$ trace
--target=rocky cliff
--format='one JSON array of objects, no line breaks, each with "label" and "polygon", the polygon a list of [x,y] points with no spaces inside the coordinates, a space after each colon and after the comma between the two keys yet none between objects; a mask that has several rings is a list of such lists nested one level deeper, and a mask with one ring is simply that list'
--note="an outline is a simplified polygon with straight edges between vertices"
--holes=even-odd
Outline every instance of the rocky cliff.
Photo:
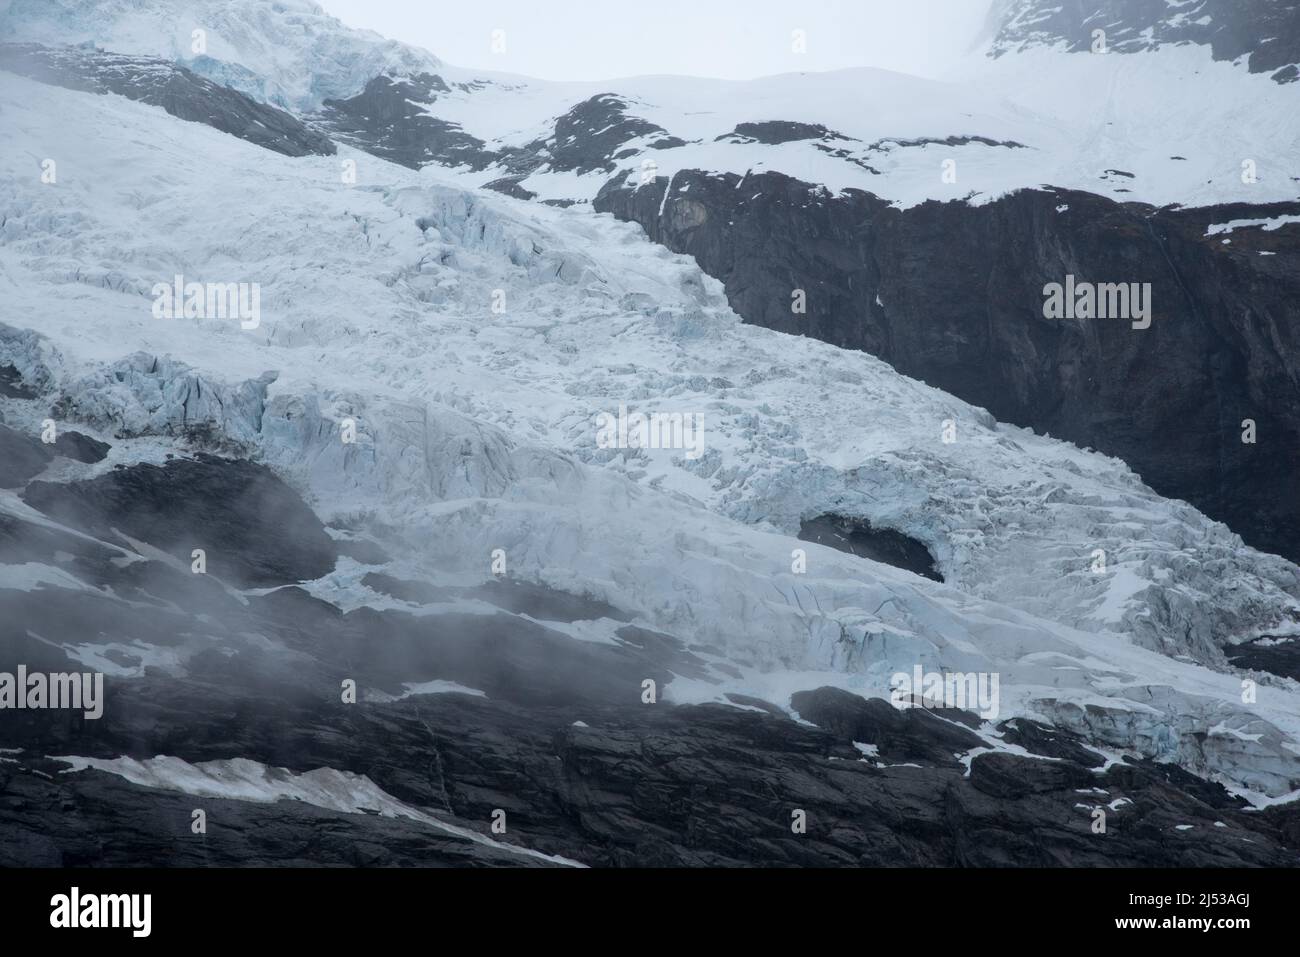
[{"label": "rocky cliff", "polygon": [[[905,373],[986,408],[1000,418],[1121,457],[1162,493],[1187,499],[1261,548],[1300,558],[1300,501],[1294,494],[1300,448],[1300,224],[1268,229],[1300,211],[1300,204],[1166,210],[1065,190],[1024,190],[983,205],[931,202],[903,210],[860,190],[837,195],[775,172],[741,176],[688,170],[646,185],[616,178],[598,195],[595,208],[641,224],[652,239],[695,257],[705,270],[725,283],[730,304],[750,322],[875,354]],[[1122,319],[1046,318],[1044,287],[1070,277],[1096,283],[1150,283],[1153,315],[1148,329]],[[1219,226],[1252,217],[1259,221],[1228,231]]]}]

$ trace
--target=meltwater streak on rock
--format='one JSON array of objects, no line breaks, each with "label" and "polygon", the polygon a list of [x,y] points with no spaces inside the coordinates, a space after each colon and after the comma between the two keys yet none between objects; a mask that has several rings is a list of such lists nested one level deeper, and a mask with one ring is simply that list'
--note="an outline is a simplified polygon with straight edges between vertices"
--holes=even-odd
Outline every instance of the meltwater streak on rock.
[{"label": "meltwater streak on rock", "polygon": [[[1160,493],[1188,500],[1257,547],[1300,559],[1300,500],[1294,493],[1300,455],[1300,273],[1295,255],[1257,255],[1296,250],[1298,228],[1234,230],[1230,246],[1206,234],[1209,225],[1238,218],[1245,206],[1166,211],[1062,190],[1025,190],[981,206],[931,201],[904,211],[857,189],[836,195],[778,173],[739,176],[688,171],[677,174],[665,200],[666,178],[641,188],[619,176],[602,188],[594,208],[641,224],[651,239],[695,257],[704,270],[724,282],[731,306],[749,322],[877,355],[900,371],[990,410],[995,417],[1122,458]],[[1043,287],[1069,274],[1096,282],[1152,282],[1155,315],[1150,329],[1136,330],[1125,320],[1050,320],[1043,317]],[[1254,207],[1256,216],[1297,212],[1300,203]],[[807,292],[807,315],[793,313],[790,294],[797,288]],[[1244,419],[1257,422],[1258,444],[1241,442]]]}]

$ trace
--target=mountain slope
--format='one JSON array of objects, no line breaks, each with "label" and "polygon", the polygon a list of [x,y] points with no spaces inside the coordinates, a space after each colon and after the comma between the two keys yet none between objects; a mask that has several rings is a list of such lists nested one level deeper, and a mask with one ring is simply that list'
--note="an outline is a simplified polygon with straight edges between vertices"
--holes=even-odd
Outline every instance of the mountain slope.
[{"label": "mountain slope", "polygon": [[[996,8],[989,54],[962,65],[949,83],[869,70],[783,76],[745,83],[655,77],[596,84],[553,83],[468,72],[346,28],[303,3],[279,7],[265,26],[296,37],[285,45],[300,85],[290,97],[282,59],[245,28],[271,15],[255,4],[184,6],[181,20],[237,19],[206,65],[184,62],[248,90],[286,102],[333,138],[415,169],[437,165],[461,183],[555,206],[593,204],[640,223],[653,238],[699,258],[745,320],[870,352],[1005,419],[1120,456],[1162,494],[1186,499],[1263,548],[1298,559],[1300,505],[1291,493],[1300,442],[1295,344],[1297,175],[1291,161],[1300,145],[1294,86],[1283,82],[1295,11],[1287,0],[1253,0],[1249,4],[1075,3],[1050,6],[1028,0]],[[88,38],[126,53],[162,52],[159,6],[135,3],[104,19],[93,4],[63,0],[47,9],[14,4],[4,33],[41,41]],[[1152,283],[1153,330],[1045,318],[1042,289],[1072,276],[1087,283]],[[1106,29],[1112,56],[1077,51],[1093,29]],[[794,290],[810,292],[803,313],[788,309]],[[1205,213],[1167,213],[1167,206],[1198,207]],[[1251,422],[1259,438],[1242,443]]]},{"label": "mountain slope", "polygon": [[[62,414],[118,436],[219,437],[223,447],[247,450],[312,490],[318,509],[398,529],[430,524],[422,559],[468,575],[498,546],[511,555],[511,574],[590,594],[644,616],[644,626],[672,633],[684,628],[747,668],[835,668],[877,683],[927,648],[980,657],[1003,675],[1004,695],[1060,720],[1075,695],[1042,697],[1035,665],[1017,662],[1024,644],[1077,658],[1131,656],[1136,669],[1182,668],[1174,654],[1223,670],[1222,645],[1294,627],[1296,567],[1242,548],[1234,536],[1183,506],[1156,498],[1117,462],[1012,429],[865,356],[737,324],[714,285],[687,262],[649,247],[632,226],[435,187],[419,187],[397,167],[385,167],[391,186],[354,189],[340,182],[333,159],[286,159],[136,105],[33,86],[25,91],[77,121],[61,136],[48,128],[47,108],[5,104],[14,138],[55,144],[73,171],[57,191],[10,167],[16,203],[5,221],[6,296],[22,311],[41,301],[63,304],[41,327],[49,346],[11,337],[7,360],[29,381],[48,382]],[[935,549],[941,569],[967,593],[818,547],[805,577],[788,573],[800,519],[832,510],[910,533]],[[155,279],[180,269],[190,275],[255,277],[264,284],[262,325],[153,318],[148,293]],[[647,410],[698,412],[705,417],[708,455],[598,448],[595,415],[625,402]],[[176,201],[131,205],[131,177],[153,183],[166,167]],[[1235,677],[1204,672],[1222,707],[1240,708]],[[882,627],[897,643],[885,661],[865,649]],[[347,415],[359,423],[356,447],[339,444],[337,423]],[[143,165],[133,144],[145,130],[161,152]],[[355,589],[364,568],[335,577],[330,589]],[[116,193],[102,191],[100,168],[121,170]],[[994,607],[990,597],[1021,602],[1033,618]],[[1090,570],[1096,547],[1109,553],[1107,574]],[[958,442],[940,441],[946,418],[958,423]],[[40,405],[11,419],[36,428]],[[236,210],[215,200],[237,191],[246,198]]]},{"label": "mountain slope", "polygon": [[49,83],[90,92],[116,94],[161,107],[178,118],[207,125],[286,155],[334,154],[334,143],[285,111],[268,106],[197,75],[163,58],[124,55],[63,47],[49,48],[34,44],[0,44],[0,69]]},{"label": "mountain slope", "polygon": [[1208,47],[1216,60],[1244,62],[1252,73],[1269,72],[1277,83],[1290,83],[1300,79],[1300,6],[1290,0],[1099,0],[1001,0],[990,13],[999,23],[991,51],[994,57],[1039,46],[1059,46],[1076,53],[1101,49],[1121,53],[1140,53],[1171,45],[1193,44]]},{"label": "mountain slope", "polygon": [[355,78],[437,69],[441,61],[426,52],[367,31],[348,29],[310,0],[120,0],[4,0],[0,5],[0,39],[54,46],[89,44],[112,53],[151,56],[179,63],[197,75],[279,107],[302,110],[318,106],[323,98],[353,93]]},{"label": "mountain slope", "polygon": [[[350,127],[337,156],[288,156],[112,93],[96,96],[7,74],[0,89],[0,173],[0,290],[18,318],[0,335],[0,610],[0,668],[96,669],[108,677],[104,720],[30,710],[5,726],[5,862],[602,864],[1294,865],[1300,765],[1300,688],[1289,660],[1300,630],[1300,570],[1187,505],[1154,492],[1126,463],[1016,426],[871,357],[763,318],[765,295],[789,309],[788,272],[748,293],[713,257],[798,248],[800,269],[831,269],[809,295],[859,278],[849,233],[897,256],[937,256],[967,228],[975,258],[1015,235],[1053,264],[1098,256],[1082,237],[1155,231],[1165,248],[1197,256],[1187,281],[1251,275],[1261,316],[1287,273],[1288,227],[1246,226],[1260,206],[1151,211],[1090,195],[1033,189],[987,203],[901,203],[782,176],[686,170],[640,182],[640,152],[616,160],[605,132],[664,157],[692,146],[632,96],[594,91],[538,127],[512,123],[538,106],[536,88],[476,85],[423,70],[341,91],[305,118]],[[986,272],[893,261],[853,293],[891,319],[911,295],[913,326]],[[891,707],[894,675],[916,669],[999,677],[1000,699],[987,710]],[[774,154],[804,147],[839,164],[845,140],[815,120],[724,118],[734,148]],[[159,316],[158,294],[183,281],[258,284],[256,319]],[[600,421],[624,412],[690,416],[698,438],[667,448],[611,447]],[[607,184],[598,200],[620,215],[548,206],[473,187],[492,174],[512,193],[540,183]],[[195,801],[236,826],[197,850],[185,837]],[[365,124],[413,89],[448,113],[401,107],[381,143]],[[905,146],[1020,154],[1026,144],[989,138]],[[474,98],[518,95],[528,109],[469,122]],[[940,582],[852,551],[864,539],[898,565],[928,554]],[[1288,344],[1276,333],[1243,343],[1229,321],[1221,358]],[[1149,358],[1138,331],[1101,345]],[[789,830],[796,808],[812,810],[808,836]],[[404,153],[432,145],[454,169]],[[688,258],[651,241],[704,243]],[[41,181],[44,156],[58,159],[57,181]],[[1092,831],[1097,810],[1113,816],[1108,836]],[[40,442],[50,418],[64,445]]]}]

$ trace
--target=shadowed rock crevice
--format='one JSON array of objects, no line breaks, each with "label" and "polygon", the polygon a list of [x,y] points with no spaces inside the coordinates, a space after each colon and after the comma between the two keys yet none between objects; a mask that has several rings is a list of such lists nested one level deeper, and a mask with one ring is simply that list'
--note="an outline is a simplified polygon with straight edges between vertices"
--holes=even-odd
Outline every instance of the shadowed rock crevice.
[{"label": "shadowed rock crevice", "polygon": [[937,568],[933,555],[924,544],[896,530],[873,527],[869,521],[851,519],[839,515],[829,514],[802,521],[798,537],[802,540],[828,546],[847,553],[907,570],[936,581],[944,580]]}]

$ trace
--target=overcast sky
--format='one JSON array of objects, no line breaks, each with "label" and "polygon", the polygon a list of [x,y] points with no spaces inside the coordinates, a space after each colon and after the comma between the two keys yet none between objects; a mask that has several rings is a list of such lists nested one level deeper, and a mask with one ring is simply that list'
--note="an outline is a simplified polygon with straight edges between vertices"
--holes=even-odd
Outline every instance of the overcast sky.
[{"label": "overcast sky", "polygon": [[[330,12],[351,26],[362,27],[425,48],[452,65],[524,74],[547,79],[601,80],[644,74],[677,74],[742,79],[785,72],[872,66],[929,76],[942,75],[953,58],[964,54],[980,31],[992,0],[318,0]],[[807,53],[792,53],[792,34],[797,29],[805,32]],[[504,30],[505,53],[492,52],[492,33]]]}]

